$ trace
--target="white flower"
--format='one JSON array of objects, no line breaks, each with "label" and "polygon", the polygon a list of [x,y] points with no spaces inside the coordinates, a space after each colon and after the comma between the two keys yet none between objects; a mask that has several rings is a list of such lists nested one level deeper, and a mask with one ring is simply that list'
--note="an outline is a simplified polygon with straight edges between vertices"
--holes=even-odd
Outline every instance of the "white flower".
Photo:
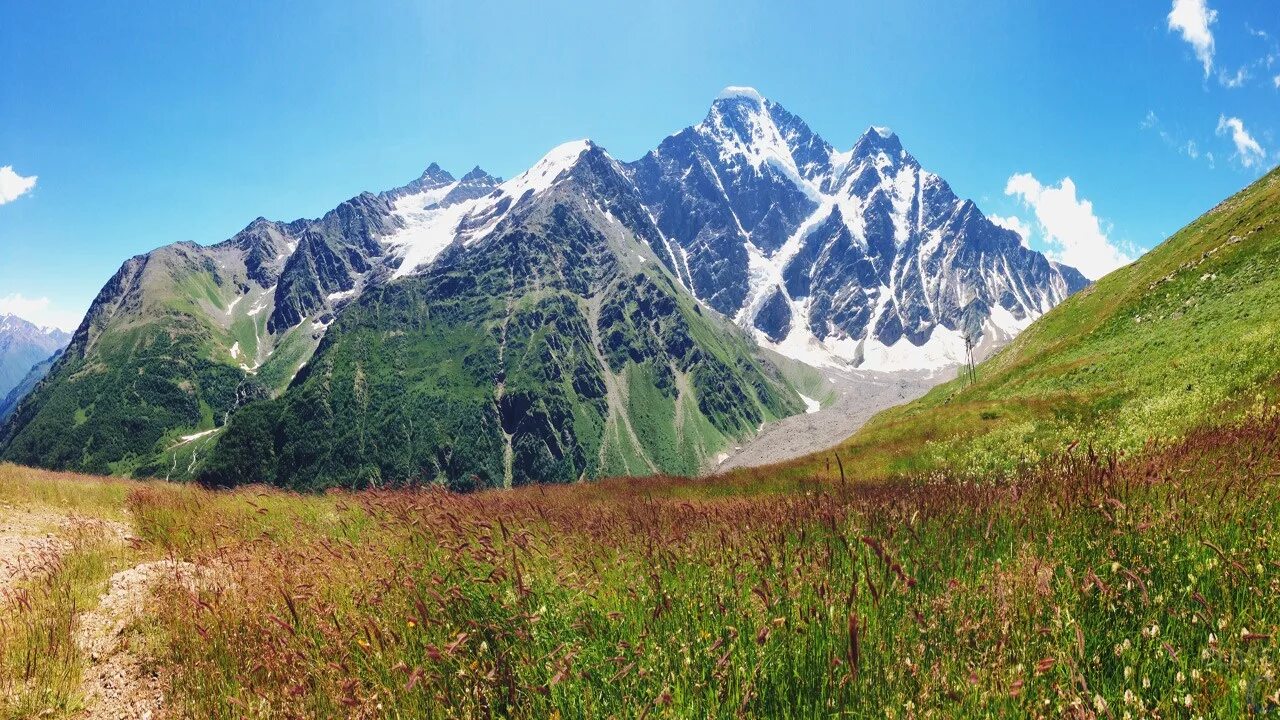
[{"label": "white flower", "polygon": [[1189,694],[1185,694],[1183,700],[1184,706],[1188,708],[1192,706],[1192,696]]}]

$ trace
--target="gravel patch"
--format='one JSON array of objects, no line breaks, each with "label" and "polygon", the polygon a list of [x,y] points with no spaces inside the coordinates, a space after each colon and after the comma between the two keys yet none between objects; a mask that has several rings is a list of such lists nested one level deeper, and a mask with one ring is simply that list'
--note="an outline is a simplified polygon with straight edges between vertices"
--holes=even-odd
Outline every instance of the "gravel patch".
[{"label": "gravel patch", "polygon": [[885,372],[822,370],[823,375],[831,384],[837,399],[816,412],[799,414],[768,424],[752,439],[721,454],[720,462],[708,470],[707,475],[740,468],[756,467],[781,462],[832,448],[847,439],[873,416],[884,409],[916,399],[936,385],[955,377],[955,369],[949,368],[931,372],[915,371]]}]

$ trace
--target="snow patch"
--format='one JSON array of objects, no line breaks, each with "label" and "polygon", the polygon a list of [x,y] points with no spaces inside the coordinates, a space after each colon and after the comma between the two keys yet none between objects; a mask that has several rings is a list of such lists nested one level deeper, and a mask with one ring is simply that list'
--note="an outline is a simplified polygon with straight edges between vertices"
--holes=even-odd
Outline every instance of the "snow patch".
[{"label": "snow patch", "polygon": [[217,432],[221,428],[214,428],[192,434],[181,436],[179,441],[170,447],[177,447],[210,435]]},{"label": "snow patch", "polygon": [[811,398],[800,393],[798,393],[800,398],[804,401],[806,408],[805,412],[808,414],[812,414],[817,412],[821,409],[821,405],[818,401]]},{"label": "snow patch", "polygon": [[236,341],[229,350],[229,354],[230,354],[233,360],[238,359],[240,352],[240,346],[238,341]]}]

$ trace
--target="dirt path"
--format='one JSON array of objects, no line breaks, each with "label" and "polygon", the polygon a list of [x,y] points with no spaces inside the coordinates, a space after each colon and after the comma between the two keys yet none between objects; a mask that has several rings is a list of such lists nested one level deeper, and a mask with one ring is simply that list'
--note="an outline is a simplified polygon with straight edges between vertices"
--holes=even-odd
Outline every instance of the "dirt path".
[{"label": "dirt path", "polygon": [[193,584],[201,574],[197,567],[188,563],[167,560],[140,564],[113,575],[96,608],[81,614],[75,640],[88,660],[81,685],[86,707],[81,720],[114,720],[120,718],[151,720],[160,716],[164,698],[160,677],[131,646],[129,629],[141,616],[152,593],[163,583]]},{"label": "dirt path", "polygon": [[835,401],[815,412],[792,416],[765,426],[757,436],[731,451],[713,468],[708,469],[711,473],[776,463],[828,449],[847,439],[870,418],[883,409],[910,401],[924,394],[935,385],[954,377],[954,370],[944,370],[933,373],[916,371],[885,373],[862,371],[841,371],[825,369],[821,372],[831,385],[837,396]]},{"label": "dirt path", "polygon": [[[80,685],[85,707],[76,717],[82,720],[150,720],[159,716],[164,701],[159,676],[145,665],[130,645],[130,627],[141,617],[149,597],[161,582],[192,582],[199,570],[186,562],[160,561],[140,564],[112,575],[95,609],[82,612],[77,619],[74,640],[84,656],[85,667]],[[88,534],[122,550],[132,540],[130,526],[119,522],[73,516],[57,512],[0,504],[0,605],[11,600],[7,596],[18,582],[49,571],[60,556],[74,548],[70,538]]]}]

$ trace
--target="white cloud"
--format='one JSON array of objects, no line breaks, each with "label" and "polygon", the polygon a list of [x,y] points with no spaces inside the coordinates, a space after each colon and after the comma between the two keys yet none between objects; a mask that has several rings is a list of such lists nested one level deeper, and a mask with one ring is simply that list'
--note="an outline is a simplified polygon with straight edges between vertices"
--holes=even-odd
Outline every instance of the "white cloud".
[{"label": "white cloud", "polygon": [[1023,245],[1029,247],[1029,243],[1031,235],[1031,229],[1029,223],[1016,216],[1009,216],[1005,217],[994,215],[989,215],[988,219],[997,226],[1013,231],[1019,235]]},{"label": "white cloud", "polygon": [[72,333],[78,326],[84,314],[53,307],[51,300],[47,297],[28,298],[19,293],[0,297],[0,315],[9,314],[15,315],[35,324],[50,327],[56,327]]},{"label": "white cloud", "polygon": [[1172,8],[1168,16],[1168,30],[1179,32],[1184,40],[1191,45],[1204,70],[1205,78],[1209,77],[1213,65],[1214,47],[1214,39],[1210,26],[1216,21],[1217,11],[1207,8],[1207,0],[1173,0]]},{"label": "white cloud", "polygon": [[1250,168],[1259,166],[1266,158],[1266,152],[1244,127],[1243,123],[1239,118],[1220,115],[1215,134],[1222,135],[1230,134],[1236,149],[1236,156],[1243,167]]},{"label": "white cloud", "polygon": [[1115,269],[1132,261],[1132,257],[1114,244],[1108,237],[1089,200],[1077,197],[1076,186],[1070,178],[1065,178],[1056,186],[1044,185],[1029,173],[1020,173],[1010,176],[1004,194],[1018,197],[1027,208],[1033,210],[1047,246],[1051,258],[1075,267],[1090,279],[1096,279]]},{"label": "white cloud", "polygon": [[15,172],[11,166],[2,166],[0,170],[0,205],[13,201],[34,187],[37,180],[37,176],[24,177]]},{"label": "white cloud", "polygon": [[1280,75],[1276,75],[1273,79],[1274,86],[1279,89],[1280,89]]}]

